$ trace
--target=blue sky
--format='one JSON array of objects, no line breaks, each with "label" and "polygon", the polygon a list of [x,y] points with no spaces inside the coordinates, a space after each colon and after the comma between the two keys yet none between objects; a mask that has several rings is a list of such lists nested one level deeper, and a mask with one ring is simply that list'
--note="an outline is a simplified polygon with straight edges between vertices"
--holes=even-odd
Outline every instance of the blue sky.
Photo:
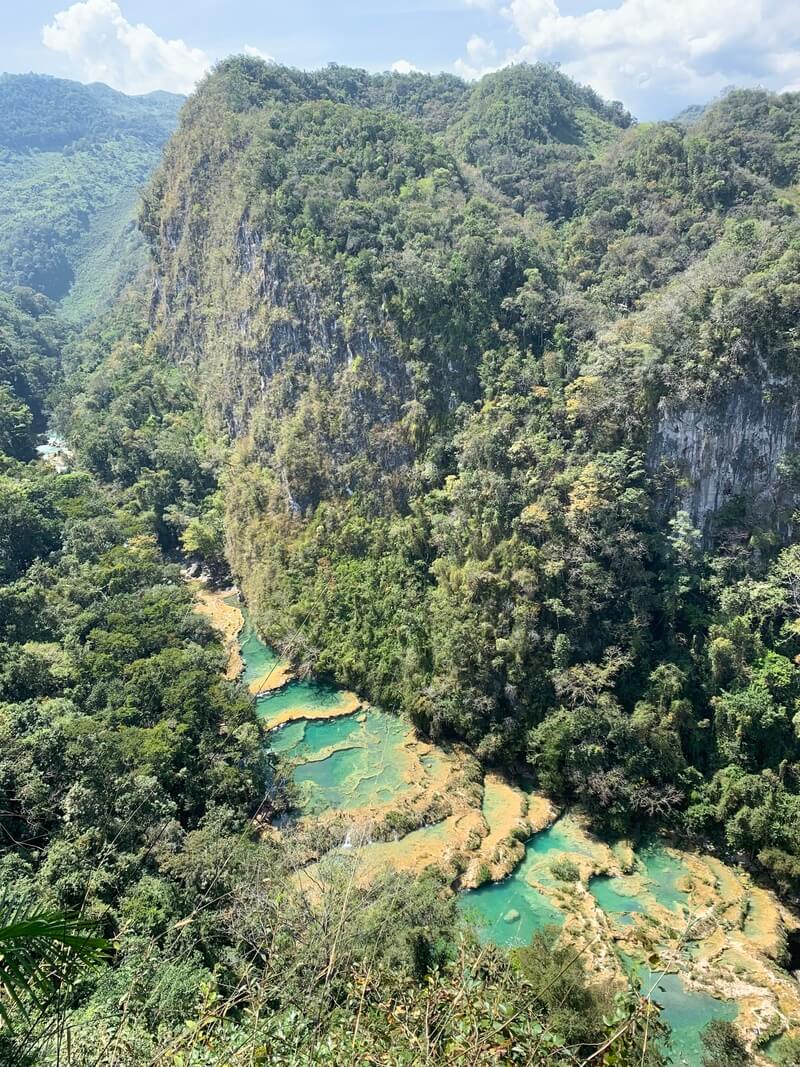
[{"label": "blue sky", "polygon": [[14,72],[34,70],[87,81],[99,79],[127,92],[145,92],[158,87],[186,93],[212,62],[232,52],[247,50],[293,65],[314,69],[331,61],[375,70],[398,69],[447,70],[471,79],[511,62],[543,60],[559,63],[568,74],[592,85],[606,97],[620,99],[640,118],[670,117],[686,104],[707,101],[729,85],[763,85],[779,91],[800,87],[800,24],[794,3],[783,0],[337,0],[77,0],[15,0],[5,6],[0,69]]}]

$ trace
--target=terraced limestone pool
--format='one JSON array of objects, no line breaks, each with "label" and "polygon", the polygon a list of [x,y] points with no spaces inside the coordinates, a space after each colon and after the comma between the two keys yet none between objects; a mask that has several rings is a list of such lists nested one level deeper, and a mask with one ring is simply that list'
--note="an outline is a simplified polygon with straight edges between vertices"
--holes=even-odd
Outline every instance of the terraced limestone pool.
[{"label": "terraced limestone pool", "polygon": [[[298,761],[294,774],[295,781],[301,787],[304,811],[311,815],[327,809],[349,810],[389,804],[408,788],[406,741],[409,729],[405,723],[376,709],[370,710],[334,719],[300,720],[289,723],[271,734],[271,745],[274,750]],[[306,693],[299,700],[306,701]]]},{"label": "terraced limestone pool", "polygon": [[551,861],[570,855],[587,855],[585,846],[571,834],[562,820],[531,838],[527,844],[524,859],[511,875],[501,882],[487,884],[460,897],[459,906],[476,921],[481,938],[499,945],[509,947],[527,944],[535,932],[548,925],[561,925],[564,920],[563,912],[554,906],[540,887],[552,885],[555,880],[550,870]]},{"label": "terraced limestone pool", "polygon": [[645,913],[644,903],[638,896],[632,895],[628,892],[624,880],[603,876],[592,879],[590,891],[601,908],[607,915],[614,916],[617,922],[623,925],[631,925],[633,921],[633,915],[637,913]]},{"label": "terraced limestone pool", "polygon": [[[503,946],[512,947],[526,944],[534,933],[548,924],[563,924],[564,915],[546,895],[546,887],[557,881],[552,872],[553,861],[567,859],[575,861],[590,854],[590,849],[574,834],[566,820],[560,820],[547,830],[534,836],[528,843],[524,860],[512,875],[501,883],[489,884],[461,896],[460,907],[476,921],[481,938]],[[686,989],[678,974],[659,975],[621,955],[626,969],[637,976],[644,992],[652,991],[652,997],[663,1007],[663,1016],[672,1029],[671,1053],[675,1064],[697,1067],[702,1063],[703,1049],[700,1032],[711,1019],[733,1020],[736,1015],[736,1004]],[[590,883],[590,892],[612,923],[623,927],[631,924],[636,913],[647,914],[648,900],[680,913],[687,900],[687,894],[677,887],[686,872],[680,861],[662,849],[650,846],[638,855],[645,892],[632,896],[629,881],[623,878],[594,877]]]},{"label": "terraced limestone pool", "polygon": [[358,703],[352,695],[334,686],[319,682],[306,680],[289,682],[285,687],[257,698],[256,705],[257,714],[268,728],[279,725],[282,718],[289,713],[291,721],[301,717],[303,712],[307,712],[306,719],[317,719],[324,722],[333,717],[354,711]]},{"label": "terraced limestone pool", "polygon": [[[636,937],[651,928],[682,930],[691,904],[697,908],[697,878],[703,879],[703,861],[656,846],[638,850],[634,874],[592,877],[597,846],[568,815],[528,841],[522,861],[508,878],[460,895],[459,907],[474,918],[481,938],[509,948],[526,944],[543,926],[573,923],[576,900],[586,915],[593,899],[602,913],[594,912],[608,947],[619,942],[638,955]],[[268,728],[271,749],[292,760],[305,815],[392,807],[416,789],[415,797],[431,783],[442,791],[443,767],[451,757],[416,740],[408,724],[375,708],[363,708],[354,695],[319,682],[290,680],[283,687],[257,697],[257,713]],[[457,809],[453,814],[396,839],[358,845],[362,865],[370,870],[388,866],[418,870],[455,850],[463,852],[476,823],[488,825],[486,860],[490,862],[494,849],[513,829],[522,792],[486,776],[483,808]],[[681,974],[655,975],[642,965],[638,973],[644,991],[650,988],[672,1030],[672,1062],[693,1067],[702,1063],[701,1029],[712,1019],[732,1020],[736,1015],[736,1004],[685,988]],[[249,625],[239,634],[247,684],[259,682],[282,665]],[[753,901],[762,890],[737,886],[735,871],[710,858],[705,874],[717,894],[729,898],[728,909],[738,906],[733,898],[746,892]],[[767,944],[774,922],[755,922],[768,908],[749,918],[740,936]],[[566,880],[553,862],[566,859],[581,872],[580,884]],[[706,942],[695,942],[689,951],[678,947],[688,963],[702,957]],[[624,863],[613,861],[605,869],[627,869]],[[622,963],[634,970],[631,959]]]},{"label": "terraced limestone pool", "polygon": [[[303,814],[314,815],[333,809],[344,811],[388,805],[402,796],[413,784],[413,769],[423,776],[435,773],[440,762],[436,752],[415,757],[409,752],[410,728],[403,720],[374,708],[362,709],[356,696],[333,685],[311,680],[291,680],[282,688],[263,694],[256,699],[256,713],[269,729],[269,744],[273,751],[296,762],[293,775],[301,793]],[[240,635],[240,649],[245,665],[243,680],[248,684],[265,679],[280,663],[279,658],[258,635],[244,611],[245,624]]]},{"label": "terraced limestone pool", "polygon": [[463,894],[459,899],[459,908],[476,923],[481,939],[505,947],[518,947],[529,943],[534,934],[545,926],[562,924],[564,918],[561,912],[551,904],[545,895],[528,882],[529,873],[540,863],[540,858],[529,846],[524,860],[513,873],[501,882],[488,883],[475,890]]},{"label": "terraced limestone pool", "polygon": [[674,857],[662,849],[651,845],[638,852],[637,859],[642,871],[643,887],[626,878],[596,877],[590,881],[590,891],[604,912],[621,925],[631,925],[635,914],[646,914],[648,909],[648,898],[680,916],[688,905],[687,893],[678,888],[678,882],[688,874],[685,867]]},{"label": "terraced limestone pool", "polygon": [[688,894],[678,887],[678,883],[687,876],[686,868],[679,860],[658,846],[650,845],[638,852],[638,860],[643,865],[646,879],[650,884],[652,893],[656,901],[663,906],[680,912],[688,906]]}]

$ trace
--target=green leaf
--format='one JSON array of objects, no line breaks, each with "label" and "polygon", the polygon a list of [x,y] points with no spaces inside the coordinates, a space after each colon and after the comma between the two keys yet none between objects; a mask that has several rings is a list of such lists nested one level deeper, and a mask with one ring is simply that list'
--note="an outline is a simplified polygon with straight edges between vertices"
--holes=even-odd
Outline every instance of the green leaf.
[{"label": "green leaf", "polygon": [[107,956],[110,946],[106,940],[91,933],[95,925],[92,921],[78,917],[71,917],[60,911],[37,911],[35,906],[0,897],[0,1019],[11,1029],[12,1023],[10,1004],[14,1005],[23,1019],[28,1018],[31,1008],[42,1009],[58,988],[73,984],[84,970],[101,964]]}]

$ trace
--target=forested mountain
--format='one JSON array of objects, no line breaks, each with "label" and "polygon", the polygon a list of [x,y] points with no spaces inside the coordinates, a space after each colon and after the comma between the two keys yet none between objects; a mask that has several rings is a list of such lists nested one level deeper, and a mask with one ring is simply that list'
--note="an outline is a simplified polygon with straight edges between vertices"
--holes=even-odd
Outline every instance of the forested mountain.
[{"label": "forested mountain", "polygon": [[[112,942],[113,965],[69,982],[41,1040],[49,1053],[68,1013],[71,1064],[530,1063],[665,1063],[651,1000],[597,986],[569,945],[546,932],[513,957],[477,943],[458,918],[442,872],[361,883],[347,870],[321,875],[312,902],[299,891],[295,872],[325,850],[306,825],[283,837],[266,826],[298,802],[281,757],[269,754],[246,687],[223,678],[224,655],[174,566],[182,552],[235,579],[262,634],[288,649],[296,669],[326,675],[411,720],[428,740],[464,744],[475,767],[500,767],[584,814],[609,841],[658,829],[736,856],[789,900],[800,897],[800,440],[800,184],[800,95],[735,90],[688,121],[639,125],[624,111],[545,65],[510,67],[471,85],[449,76],[374,74],[334,66],[310,74],[238,56],[219,65],[188,101],[140,206],[139,225],[150,254],[148,277],[81,331],[63,324],[117,287],[107,256],[180,103],[162,93],[142,99],[36,77],[0,81],[7,214],[0,222],[0,563],[0,892],[89,917]],[[76,450],[76,469],[60,475],[31,457],[46,414]],[[724,1026],[710,1036],[708,1067],[749,1062],[740,1040]],[[15,1033],[0,1028],[0,1054],[24,1062]],[[132,240],[124,277],[140,262]]]},{"label": "forested mountain", "polygon": [[[582,959],[548,930],[514,959],[469,935],[442,874],[387,872],[362,885],[346,870],[322,874],[311,903],[297,885],[297,871],[326,839],[303,827],[285,838],[269,831],[269,820],[287,815],[296,799],[280,758],[270,753],[249,692],[239,680],[224,680],[225,655],[210,625],[196,613],[192,592],[165,554],[195,521],[207,530],[216,507],[209,486],[222,460],[203,428],[190,380],[153,345],[141,301],[133,294],[82,336],[61,335],[62,372],[51,342],[24,308],[0,305],[0,327],[12,334],[21,375],[4,387],[19,410],[61,397],[60,419],[79,452],[79,468],[61,473],[17,453],[0,435],[0,798],[0,1063],[14,1067],[66,1063],[80,1067],[259,1062],[286,1067],[327,1063],[423,1063],[490,1065],[507,1052],[507,1062],[552,1067],[609,1042],[625,1067],[663,1067],[665,1060],[652,1040],[664,1032],[657,1009],[633,990],[617,992],[591,984]],[[66,914],[105,938],[91,966],[76,966],[76,949],[39,958],[42,925],[66,937]],[[196,538],[212,560],[218,536]],[[421,1046],[419,1019],[430,1028]]]},{"label": "forested mountain", "polygon": [[97,311],[144,263],[141,244],[133,222],[139,193],[159,158],[164,143],[174,128],[183,97],[161,92],[130,98],[102,84],[85,85],[44,75],[0,75],[0,271],[4,284],[24,285],[64,304],[64,310],[74,319]]},{"label": "forested mountain", "polygon": [[142,218],[156,267],[155,324],[172,357],[196,375],[207,416],[235,442],[225,486],[228,555],[266,632],[278,641],[305,619],[306,661],[411,716],[432,737],[465,737],[484,761],[527,765],[557,794],[589,802],[598,821],[619,830],[658,814],[719,832],[793,884],[800,824],[797,653],[797,548],[790,548],[798,503],[798,192],[800,96],[733,91],[692,124],[631,125],[628,117],[544,67],[520,67],[492,75],[460,95],[447,80],[417,78],[396,106],[390,78],[368,81],[339,69],[305,76],[238,58],[222,64],[192,98],[145,201]]}]

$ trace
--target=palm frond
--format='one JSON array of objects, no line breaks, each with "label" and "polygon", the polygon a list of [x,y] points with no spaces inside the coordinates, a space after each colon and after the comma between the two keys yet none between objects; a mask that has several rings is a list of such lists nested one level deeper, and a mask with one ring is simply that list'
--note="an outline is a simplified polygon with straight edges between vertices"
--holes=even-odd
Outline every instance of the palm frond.
[{"label": "palm frond", "polygon": [[96,925],[92,921],[53,910],[49,911],[40,910],[33,904],[0,898],[0,1022],[10,1027],[13,1007],[26,1018],[31,1008],[42,1010],[56,991],[74,983],[85,970],[101,963],[107,956],[110,943],[92,933]]}]

